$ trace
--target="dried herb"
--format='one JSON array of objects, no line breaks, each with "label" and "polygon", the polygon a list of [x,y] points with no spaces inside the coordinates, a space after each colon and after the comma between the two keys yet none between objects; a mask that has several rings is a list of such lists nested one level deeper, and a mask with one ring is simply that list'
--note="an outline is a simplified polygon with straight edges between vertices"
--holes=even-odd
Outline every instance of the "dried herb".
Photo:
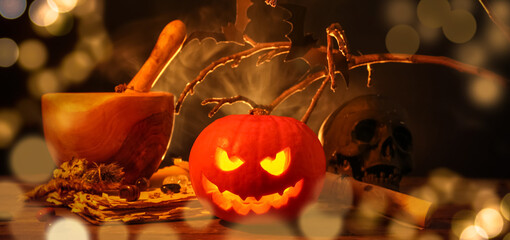
[{"label": "dried herb", "polygon": [[96,165],[96,167],[89,170],[83,175],[83,179],[88,182],[93,183],[98,183],[102,182],[109,183],[117,183],[121,181],[124,173],[123,174],[122,168],[118,166],[119,165],[112,163],[114,164],[106,164],[108,165],[102,164]]},{"label": "dried herb", "polygon": [[43,200],[60,205],[68,201],[72,201],[75,192],[82,192],[95,194],[99,194],[107,190],[118,189],[123,178],[124,173],[121,167],[114,163],[110,164],[90,164],[85,159],[73,158],[72,160],[62,163],[59,168],[55,169],[53,173],[53,178],[47,183],[36,187],[25,195],[27,199],[38,200]]}]

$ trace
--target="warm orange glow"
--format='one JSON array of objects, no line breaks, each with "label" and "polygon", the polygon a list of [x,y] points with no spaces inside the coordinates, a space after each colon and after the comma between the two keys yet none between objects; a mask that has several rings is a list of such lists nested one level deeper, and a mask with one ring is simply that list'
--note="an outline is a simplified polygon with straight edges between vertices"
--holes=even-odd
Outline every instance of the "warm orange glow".
[{"label": "warm orange glow", "polygon": [[216,164],[222,171],[232,171],[236,169],[241,166],[244,162],[238,157],[232,156],[234,157],[229,157],[226,151],[221,148],[218,147],[215,154]]},{"label": "warm orange glow", "polygon": [[269,211],[271,207],[278,209],[284,206],[288,203],[289,198],[297,197],[301,191],[303,186],[303,179],[299,180],[296,184],[285,189],[282,195],[275,193],[263,196],[258,200],[254,197],[248,197],[244,199],[237,195],[227,190],[220,192],[217,186],[206,178],[205,176],[202,176],[202,184],[207,194],[211,194],[213,202],[218,206],[224,210],[228,210],[232,208],[240,215],[246,215],[251,211],[257,214],[263,214]]},{"label": "warm orange glow", "polygon": [[290,147],[289,149],[288,147],[283,150],[277,153],[274,159],[267,157],[263,160],[260,163],[261,167],[269,173],[273,175],[278,176],[280,175],[287,170],[290,164]]}]

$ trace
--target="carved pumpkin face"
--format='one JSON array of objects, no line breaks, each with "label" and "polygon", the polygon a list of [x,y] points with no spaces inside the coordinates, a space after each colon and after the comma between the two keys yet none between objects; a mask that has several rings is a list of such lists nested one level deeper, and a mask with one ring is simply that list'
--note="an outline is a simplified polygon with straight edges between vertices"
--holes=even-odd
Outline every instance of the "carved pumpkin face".
[{"label": "carved pumpkin face", "polygon": [[308,126],[292,118],[266,115],[232,115],[217,120],[203,130],[196,140],[191,150],[190,157],[190,174],[193,187],[200,201],[219,218],[233,222],[254,223],[276,218],[286,220],[295,218],[307,204],[316,200],[322,187],[325,170],[325,156],[318,138]]}]

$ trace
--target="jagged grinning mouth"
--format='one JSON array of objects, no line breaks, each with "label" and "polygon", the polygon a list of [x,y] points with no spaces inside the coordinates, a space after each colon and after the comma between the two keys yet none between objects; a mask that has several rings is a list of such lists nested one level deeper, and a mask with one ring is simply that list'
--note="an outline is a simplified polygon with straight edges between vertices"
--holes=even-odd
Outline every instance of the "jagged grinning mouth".
[{"label": "jagged grinning mouth", "polygon": [[298,196],[302,189],[303,185],[303,179],[299,180],[294,186],[287,187],[283,192],[283,194],[275,193],[263,196],[258,200],[254,197],[248,197],[244,199],[237,195],[227,190],[220,192],[218,187],[204,176],[202,174],[202,184],[207,194],[211,194],[213,202],[222,209],[226,211],[232,208],[239,214],[246,215],[251,211],[257,214],[263,214],[269,211],[271,207],[278,209],[287,204],[289,199]]}]

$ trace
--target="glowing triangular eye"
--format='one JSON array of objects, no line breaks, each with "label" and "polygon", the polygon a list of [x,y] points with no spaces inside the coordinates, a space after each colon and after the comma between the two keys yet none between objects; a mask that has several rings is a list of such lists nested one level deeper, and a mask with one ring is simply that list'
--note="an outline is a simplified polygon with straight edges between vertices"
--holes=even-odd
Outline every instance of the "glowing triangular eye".
[{"label": "glowing triangular eye", "polygon": [[288,169],[290,162],[291,158],[290,160],[291,155],[290,154],[290,147],[289,149],[288,147],[283,150],[277,153],[274,159],[267,157],[260,162],[261,167],[269,173],[273,175],[278,176],[280,175]]},{"label": "glowing triangular eye", "polygon": [[216,164],[221,170],[226,171],[231,171],[236,169],[241,166],[244,162],[240,158],[233,156],[235,157],[229,157],[226,151],[221,148],[218,147],[215,154]]}]

